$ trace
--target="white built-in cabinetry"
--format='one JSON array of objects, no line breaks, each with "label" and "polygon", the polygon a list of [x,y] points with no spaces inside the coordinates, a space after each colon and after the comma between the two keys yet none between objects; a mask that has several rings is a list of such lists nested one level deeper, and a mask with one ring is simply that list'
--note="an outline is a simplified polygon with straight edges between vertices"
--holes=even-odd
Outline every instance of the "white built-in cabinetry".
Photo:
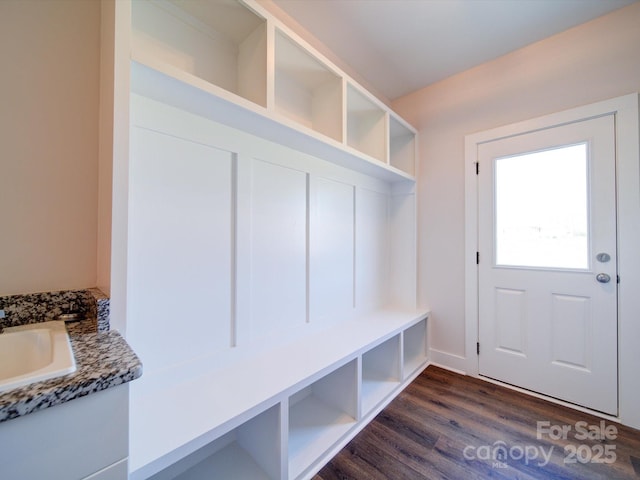
[{"label": "white built-in cabinetry", "polygon": [[[190,0],[137,0],[132,2],[131,49],[133,76],[141,79],[143,93],[270,139],[296,141],[283,133],[287,127],[307,136],[297,136],[297,142],[310,143],[317,139],[325,143],[322,147],[307,145],[311,153],[324,152],[323,158],[390,181],[413,180],[415,172],[415,130],[398,116],[283,25],[252,1],[220,0],[213,2]],[[217,103],[199,94],[197,101],[207,104],[187,105],[189,100],[179,93],[167,93],[179,81],[185,91],[193,87],[200,92],[217,97]],[[228,112],[226,102],[230,102],[235,113],[234,118],[224,118]],[[327,158],[327,144],[336,150]],[[248,117],[253,119],[252,125],[245,124]],[[224,112],[214,112],[213,104]],[[265,117],[259,121],[252,113]],[[271,124],[274,119],[278,121],[278,126]]]},{"label": "white built-in cabinetry", "polygon": [[[158,421],[157,432],[168,431],[180,436],[185,422],[198,420],[199,432],[188,442],[134,474],[134,478],[147,478],[153,471],[152,480],[225,478],[242,479],[286,479],[309,478],[357,433],[426,366],[426,318],[407,323],[406,316],[390,312],[339,325],[280,348],[277,353],[265,352],[249,360],[178,383],[181,391],[160,389],[167,397],[157,404],[151,398],[139,407],[138,415],[148,414],[136,428],[153,428]],[[176,444],[176,439],[147,437],[149,451]],[[179,405],[185,409],[162,419],[161,412],[168,405]],[[408,344],[414,344],[408,351],[402,347]],[[199,392],[198,399],[189,395]],[[280,369],[277,375],[271,371],[276,368]],[[236,402],[228,402],[230,395]],[[416,337],[416,331],[424,334]]]},{"label": "white built-in cabinetry", "polygon": [[[114,311],[124,304],[126,338],[144,362],[145,375],[130,387],[130,479],[229,478],[309,478],[427,365],[427,311],[416,309],[416,133],[414,129],[254,1],[124,0],[114,2],[116,45],[127,44],[126,63],[116,57],[115,111],[125,112],[129,123],[113,137],[129,139],[128,154],[114,157],[114,251],[112,280]],[[127,248],[117,249],[118,237]],[[117,108],[125,97],[126,108]]]}]

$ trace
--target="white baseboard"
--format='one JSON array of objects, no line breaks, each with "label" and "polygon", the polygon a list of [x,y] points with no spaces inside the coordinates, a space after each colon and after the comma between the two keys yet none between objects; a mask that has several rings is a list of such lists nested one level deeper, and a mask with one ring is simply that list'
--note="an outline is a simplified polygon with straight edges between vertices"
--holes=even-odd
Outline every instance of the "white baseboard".
[{"label": "white baseboard", "polygon": [[468,364],[469,360],[467,358],[457,355],[431,348],[429,351],[430,364],[437,366],[465,375],[469,372]]}]

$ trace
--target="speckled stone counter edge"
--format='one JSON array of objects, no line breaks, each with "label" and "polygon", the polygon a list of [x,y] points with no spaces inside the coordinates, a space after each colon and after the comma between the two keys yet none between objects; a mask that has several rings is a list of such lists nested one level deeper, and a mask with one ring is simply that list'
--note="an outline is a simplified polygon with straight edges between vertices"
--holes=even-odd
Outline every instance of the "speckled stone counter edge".
[{"label": "speckled stone counter edge", "polygon": [[54,320],[56,316],[65,313],[78,313],[83,314],[94,323],[93,331],[104,332],[109,330],[109,299],[103,292],[96,288],[80,290],[71,290],[13,295],[0,297],[0,310],[4,310],[6,318],[0,318],[0,329],[15,326]]},{"label": "speckled stone counter edge", "polygon": [[96,308],[95,316],[97,323],[97,332],[107,332],[110,328],[109,314],[110,312],[110,298],[97,288],[92,288],[87,290],[93,298],[95,302],[94,304]]},{"label": "speckled stone counter edge", "polygon": [[134,380],[142,375],[142,364],[137,356],[118,332],[114,331],[95,333],[82,333],[86,328],[79,323],[67,325],[77,366],[74,373],[0,393],[0,423],[15,418],[56,405]]}]

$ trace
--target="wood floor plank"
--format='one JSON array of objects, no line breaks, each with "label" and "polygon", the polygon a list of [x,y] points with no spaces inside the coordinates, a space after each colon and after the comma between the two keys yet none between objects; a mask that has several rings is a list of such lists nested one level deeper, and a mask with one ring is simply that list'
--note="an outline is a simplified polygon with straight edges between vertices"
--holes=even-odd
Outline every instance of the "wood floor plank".
[{"label": "wood floor plank", "polygon": [[[559,405],[479,379],[457,374],[431,365],[395,399],[361,432],[318,473],[314,480],[423,480],[468,479],[529,480],[539,479],[568,480],[640,480],[640,431],[607,421],[602,426],[609,427],[609,437],[599,434],[600,418]],[[592,429],[592,438],[581,438],[577,429],[581,426]],[[537,422],[546,422],[547,430],[540,430]]]}]

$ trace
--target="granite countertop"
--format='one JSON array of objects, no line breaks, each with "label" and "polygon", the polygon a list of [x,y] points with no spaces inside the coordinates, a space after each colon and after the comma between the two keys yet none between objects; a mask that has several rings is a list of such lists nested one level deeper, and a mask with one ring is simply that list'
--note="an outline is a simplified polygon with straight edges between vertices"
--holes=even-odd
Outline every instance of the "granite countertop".
[{"label": "granite countertop", "polygon": [[56,405],[134,380],[142,375],[142,363],[120,334],[116,331],[96,332],[95,327],[85,321],[66,324],[77,366],[74,373],[20,387],[0,393],[0,422],[5,421]]}]

